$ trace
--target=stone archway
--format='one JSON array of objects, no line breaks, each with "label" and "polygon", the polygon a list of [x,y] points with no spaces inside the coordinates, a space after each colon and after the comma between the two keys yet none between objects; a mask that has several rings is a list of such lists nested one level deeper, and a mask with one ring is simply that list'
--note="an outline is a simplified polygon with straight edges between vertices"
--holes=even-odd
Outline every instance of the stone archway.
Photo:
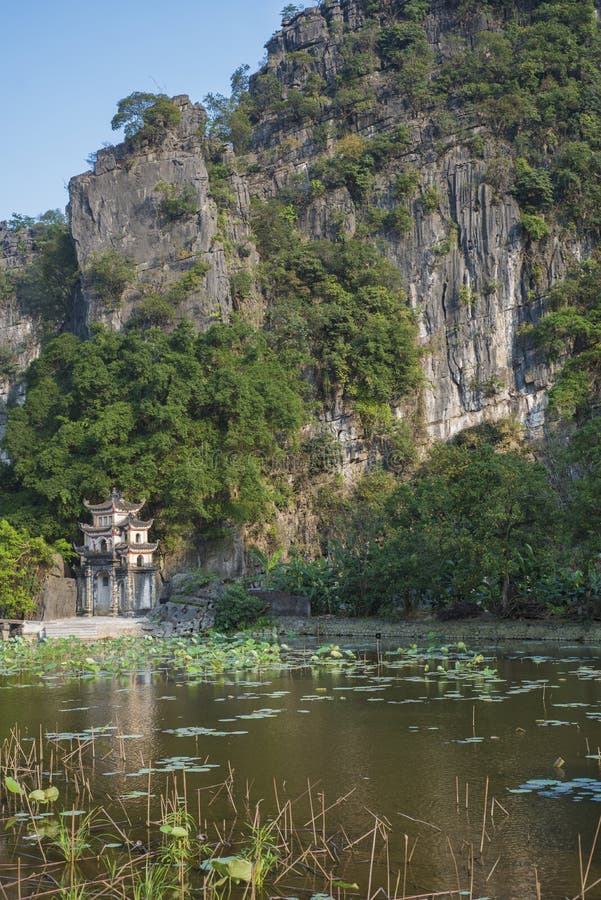
[{"label": "stone archway", "polygon": [[112,574],[107,570],[101,570],[95,575],[94,596],[94,615],[99,616],[109,616],[112,612]]}]

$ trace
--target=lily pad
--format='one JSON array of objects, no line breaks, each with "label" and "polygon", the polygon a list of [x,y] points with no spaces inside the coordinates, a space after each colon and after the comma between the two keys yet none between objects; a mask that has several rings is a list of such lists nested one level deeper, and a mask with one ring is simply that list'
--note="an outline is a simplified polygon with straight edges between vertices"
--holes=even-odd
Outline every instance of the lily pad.
[{"label": "lily pad", "polygon": [[247,883],[252,880],[253,870],[252,862],[242,857],[229,856],[229,857],[213,858],[205,861],[201,866],[206,870],[212,869],[222,876],[236,882],[243,881]]},{"label": "lily pad", "polygon": [[580,777],[567,781],[561,781],[557,779],[532,779],[516,788],[510,789],[510,793],[536,793],[540,796],[552,799],[567,799],[577,803],[586,800],[597,802],[601,802],[601,781],[593,778]]},{"label": "lily pad", "polygon": [[24,788],[19,784],[16,780],[9,776],[5,776],[4,781],[5,786],[7,790],[11,793],[19,795],[23,795],[25,792]]}]

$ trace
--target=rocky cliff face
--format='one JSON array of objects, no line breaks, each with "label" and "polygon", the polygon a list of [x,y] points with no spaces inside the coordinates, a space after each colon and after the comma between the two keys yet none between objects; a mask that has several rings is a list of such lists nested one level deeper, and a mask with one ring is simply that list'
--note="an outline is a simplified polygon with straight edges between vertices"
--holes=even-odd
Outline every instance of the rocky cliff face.
[{"label": "rocky cliff face", "polygon": [[[99,151],[93,171],[72,179],[70,187],[70,220],[80,266],[83,273],[82,288],[77,299],[77,329],[85,335],[91,323],[99,320],[118,329],[129,317],[144,287],[165,289],[189,269],[193,261],[199,258],[206,262],[208,270],[203,284],[189,295],[178,313],[193,319],[201,327],[206,327],[216,317],[227,317],[230,311],[228,281],[223,249],[217,240],[216,214],[208,195],[208,176],[199,132],[206,118],[203,108],[191,103],[187,97],[177,97],[173,100],[182,113],[181,125],[158,146],[150,145],[133,152],[124,145]],[[86,288],[86,274],[91,260],[108,252],[116,252],[134,263],[138,274],[136,287],[127,291],[119,310],[110,310]],[[161,210],[161,195],[156,186],[161,184],[173,186],[174,191],[185,187],[193,191],[197,212],[164,225]]]},{"label": "rocky cliff face", "polygon": [[[364,83],[375,99],[370,108],[342,113],[335,103],[327,104],[316,122],[269,110],[260,116],[249,151],[237,160],[230,150],[224,157],[231,196],[227,209],[219,208],[212,196],[207,163],[207,143],[198,135],[205,113],[185,97],[174,98],[182,113],[182,125],[159,146],[132,151],[122,146],[100,152],[94,171],[71,180],[71,224],[80,264],[84,273],[91,256],[110,249],[134,260],[139,274],[138,285],[129,289],[119,310],[108,312],[83,288],[79,303],[79,326],[83,332],[97,319],[119,328],[136,308],[141,291],[173,284],[197,258],[208,264],[203,283],[178,306],[177,315],[191,317],[201,329],[217,318],[227,318],[237,304],[231,281],[238,271],[251,271],[257,258],[249,225],[251,197],[275,197],[282,189],[309,182],[315,161],[335,154],[342,115],[346,132],[366,139],[404,125],[410,136],[407,146],[375,175],[371,203],[387,213],[396,208],[393,185],[398,173],[410,166],[419,173],[419,187],[409,204],[412,222],[407,235],[378,235],[383,250],[398,267],[419,320],[426,384],[420,404],[430,438],[445,439],[465,427],[512,415],[534,430],[542,424],[550,373],[520,334],[521,324],[535,321],[542,311],[538,298],[586,250],[577,242],[556,231],[542,243],[532,243],[520,227],[517,202],[502,186],[490,184],[489,160],[508,158],[508,147],[486,135],[477,156],[469,145],[479,129],[469,122],[448,134],[424,112],[415,113],[407,96],[391,87],[390,75],[378,69],[367,74]],[[318,76],[326,87],[345,77],[344,37],[365,30],[366,18],[360,2],[331,0],[319,8],[308,9],[288,23],[267,42],[267,64],[251,81],[251,93],[261,90],[261,78],[277,76],[283,104],[292,91],[304,90],[310,76]],[[303,204],[299,224],[308,239],[330,238],[340,231],[354,234],[364,213],[347,188],[338,187]],[[466,25],[440,0],[424,23],[431,49],[440,60],[458,37],[473,41],[474,29],[496,27],[484,15]],[[193,187],[199,212],[168,223],[161,219],[157,183]],[[348,409],[335,408],[325,415],[331,427],[348,446],[348,458],[363,459],[360,430]]]},{"label": "rocky cliff face", "polygon": [[[352,114],[350,132],[367,138],[403,125],[409,129],[410,141],[397,160],[377,174],[372,192],[374,204],[387,212],[395,209],[394,182],[398,172],[412,166],[419,174],[420,190],[410,203],[412,223],[408,235],[379,238],[385,253],[399,268],[420,323],[426,385],[422,401],[425,426],[432,439],[448,439],[463,428],[512,415],[534,431],[542,426],[551,372],[529,342],[520,336],[521,326],[537,321],[542,311],[540,296],[566,273],[567,268],[586,254],[586,245],[557,229],[543,242],[531,242],[520,226],[520,208],[505,184],[492,184],[489,161],[505,161],[509,168],[510,150],[501,140],[482,134],[477,156],[471,145],[480,128],[458,112],[451,134],[429,115],[415,112],[407,95],[391,86],[387,73],[377,69],[366,76],[363,83],[377,101]],[[311,73],[317,73],[328,86],[344,77],[343,34],[366,32],[364,5],[350,0],[332,0],[293,18],[267,44],[268,58],[262,74],[275,74],[288,90],[303,87]],[[312,165],[320,152],[315,143],[316,129],[286,124],[272,115],[261,124],[254,147],[271,178],[267,190],[273,192],[304,176],[310,178]],[[460,39],[472,46],[478,30],[497,30],[501,24],[485,12],[468,20],[452,12],[453,4],[438,0],[424,23],[429,45],[440,63]],[[341,224],[347,235],[355,232],[361,213],[347,189],[341,188],[311,202],[302,214],[302,226],[309,239],[332,237]],[[329,136],[327,154],[335,153],[340,110],[335,107],[322,115]],[[392,21],[391,13],[382,13],[380,22]],[[434,203],[423,203],[428,192]],[[255,182],[254,191],[261,191],[262,184]]]},{"label": "rocky cliff face", "polygon": [[[515,415],[531,430],[542,426],[550,373],[528,342],[519,336],[521,325],[538,320],[542,304],[536,299],[534,263],[542,292],[564,273],[582,249],[576,245],[567,245],[555,234],[544,249],[534,250],[523,237],[518,206],[511,196],[496,197],[484,177],[485,163],[467,158],[465,147],[453,146],[421,169],[426,183],[434,187],[441,200],[436,210],[427,215],[418,200],[414,205],[414,230],[407,240],[392,246],[389,253],[405,274],[413,306],[418,311],[425,354],[426,387],[424,395],[424,415],[431,437],[445,440],[460,430],[490,419]],[[450,225],[456,237],[456,245],[441,255],[439,248],[447,243]]]},{"label": "rocky cliff face", "polygon": [[[418,318],[426,386],[413,405],[420,409],[428,436],[444,440],[467,426],[514,415],[533,430],[542,425],[550,372],[520,331],[523,324],[538,320],[545,290],[564,275],[571,262],[587,254],[585,243],[556,229],[542,242],[531,241],[520,226],[520,210],[502,177],[491,178],[491,161],[509,164],[510,148],[457,109],[450,125],[415,102],[412,84],[400,84],[381,63],[367,64],[353,102],[340,99],[352,61],[373,44],[373,23],[360,0],[329,0],[288,20],[267,44],[267,63],[250,81],[250,97],[257,98],[277,81],[277,103],[261,107],[255,118],[252,138],[242,154],[224,145],[218,153],[219,185],[215,180],[215,149],[204,137],[206,112],[183,95],[172,99],[181,112],[181,123],[157,144],[123,145],[99,151],[93,171],[75,177],[70,184],[70,226],[82,275],[74,301],[74,329],[83,336],[97,320],[120,329],[153,292],[170,293],[196,267],[197,276],[179,294],[173,319],[191,318],[201,330],[235,311],[260,322],[264,300],[254,275],[259,258],[250,225],[252,200],[274,197],[292,189],[306,195],[298,210],[300,230],[310,240],[354,234],[366,224],[366,208],[348,187],[339,185],[311,194],[315,166],[339,153],[341,135],[367,140],[403,127],[409,138],[374,172],[368,204],[383,216],[398,209],[395,184],[400,171],[415,170],[419,181],[406,203],[412,220],[407,231],[375,230],[374,237],[399,270]],[[457,13],[457,4],[436,0],[423,24],[430,54],[442,63],[460,39],[471,45],[478,30],[501,27],[489,11],[467,18]],[[370,448],[351,409],[341,401],[323,413],[328,426],[344,444],[346,471],[364,467]],[[89,267],[109,252],[133,262],[135,277],[124,289],[120,304],[109,304],[90,287]],[[0,323],[7,345],[16,348],[20,370],[39,350],[34,325],[9,301],[0,305]],[[1,231],[2,266],[14,267],[22,259],[9,233]],[[310,96],[313,89],[320,112],[307,115],[298,111],[298,95]],[[185,196],[188,202],[184,213],[166,214],[164,199]],[[379,25],[395,21],[395,4],[380,3]],[[14,372],[0,384],[3,400],[14,381]],[[239,291],[241,272],[246,288]]]},{"label": "rocky cliff face", "polygon": [[20,375],[39,354],[41,345],[41,335],[39,325],[32,316],[28,314],[19,301],[14,285],[15,278],[33,258],[33,243],[31,234],[27,230],[16,232],[9,229],[6,222],[0,222],[0,440],[3,435],[6,421],[6,412],[9,402],[19,402],[24,396]]}]

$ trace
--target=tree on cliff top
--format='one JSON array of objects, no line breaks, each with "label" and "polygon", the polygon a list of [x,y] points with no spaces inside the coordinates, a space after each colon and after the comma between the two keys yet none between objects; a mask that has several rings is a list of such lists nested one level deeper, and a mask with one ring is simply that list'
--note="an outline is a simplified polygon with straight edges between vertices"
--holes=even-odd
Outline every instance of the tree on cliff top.
[{"label": "tree on cliff top", "polygon": [[146,138],[150,140],[155,140],[160,137],[170,128],[176,127],[181,121],[181,113],[177,106],[164,94],[156,94],[144,92],[134,92],[127,97],[120,100],[117,105],[117,112],[111,121],[111,126],[114,131],[123,128],[126,140],[130,141],[136,138]]},{"label": "tree on cliff top", "polygon": [[281,11],[281,16],[282,20],[287,20],[292,18],[303,10],[304,6],[298,4],[290,3],[285,5]]}]

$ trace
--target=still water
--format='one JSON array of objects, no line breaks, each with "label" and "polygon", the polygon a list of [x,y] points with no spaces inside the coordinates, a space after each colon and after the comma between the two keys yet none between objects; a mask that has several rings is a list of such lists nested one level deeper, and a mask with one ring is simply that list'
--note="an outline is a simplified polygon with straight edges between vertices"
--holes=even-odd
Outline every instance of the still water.
[{"label": "still water", "polygon": [[[406,895],[473,887],[473,897],[509,899],[580,897],[579,836],[584,870],[601,811],[601,660],[591,648],[530,645],[508,649],[481,648],[498,674],[482,681],[428,674],[391,654],[354,669],[305,667],[290,671],[186,680],[159,671],[121,677],[0,681],[0,738],[6,737],[17,722],[22,734],[38,737],[40,730],[76,747],[78,735],[95,735],[94,761],[88,772],[93,799],[136,825],[146,820],[149,783],[154,805],[164,783],[185,769],[189,797],[221,781],[233,770],[235,796],[261,799],[264,815],[285,799],[306,798],[309,783],[313,799],[327,807],[341,797],[347,798],[327,813],[327,829],[354,841],[373,827],[374,815],[389,826],[388,862],[379,854],[371,875],[371,895],[391,896],[388,871],[406,881]],[[358,843],[356,859],[340,875],[360,884],[353,896],[368,897],[366,863],[371,847]],[[589,866],[587,885],[601,878],[601,847]],[[586,898],[601,898],[601,884],[586,891]],[[281,886],[265,896],[292,896]],[[311,895],[296,883],[294,897]]]}]

